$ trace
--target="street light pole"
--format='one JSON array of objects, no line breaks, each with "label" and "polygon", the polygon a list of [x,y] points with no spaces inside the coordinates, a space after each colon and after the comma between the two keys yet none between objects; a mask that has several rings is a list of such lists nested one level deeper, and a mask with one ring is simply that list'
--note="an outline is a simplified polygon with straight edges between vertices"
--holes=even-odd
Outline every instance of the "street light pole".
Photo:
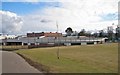
[{"label": "street light pole", "polygon": [[59,39],[58,28],[58,24],[56,20],[57,33],[57,35],[58,39],[57,37],[58,43],[57,41],[58,44],[57,53],[57,57],[59,60]]}]

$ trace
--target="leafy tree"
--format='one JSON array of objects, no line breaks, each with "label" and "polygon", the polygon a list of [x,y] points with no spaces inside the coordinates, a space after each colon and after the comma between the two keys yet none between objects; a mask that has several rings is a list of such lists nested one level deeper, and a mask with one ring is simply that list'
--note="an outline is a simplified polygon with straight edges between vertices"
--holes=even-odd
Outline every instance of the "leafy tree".
[{"label": "leafy tree", "polygon": [[65,31],[67,34],[67,36],[71,36],[71,35],[73,32],[72,28],[70,27],[68,27]]},{"label": "leafy tree", "polygon": [[89,31],[88,31],[84,34],[88,37],[92,36],[91,32]]},{"label": "leafy tree", "polygon": [[101,30],[99,32],[99,37],[104,37],[104,32],[105,31]]},{"label": "leafy tree", "polygon": [[115,33],[116,39],[117,41],[120,37],[120,27],[118,25],[116,29],[116,35]]},{"label": "leafy tree", "polygon": [[99,33],[96,32],[92,35],[95,37],[99,37]]},{"label": "leafy tree", "polygon": [[77,31],[73,31],[72,36],[78,36],[78,32]]},{"label": "leafy tree", "polygon": [[78,34],[78,36],[85,36],[86,34],[86,33],[85,29],[82,29]]},{"label": "leafy tree", "polygon": [[108,27],[108,39],[111,40],[113,39],[113,28],[112,27]]}]

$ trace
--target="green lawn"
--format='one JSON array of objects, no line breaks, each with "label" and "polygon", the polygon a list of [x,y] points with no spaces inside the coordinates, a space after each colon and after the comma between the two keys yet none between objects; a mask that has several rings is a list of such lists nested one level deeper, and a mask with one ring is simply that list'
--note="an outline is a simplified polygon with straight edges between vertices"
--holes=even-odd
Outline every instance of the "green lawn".
[{"label": "green lawn", "polygon": [[117,73],[118,71],[118,45],[117,43],[114,43],[110,44],[100,44],[96,45],[80,46],[68,46],[60,47],[60,59],[57,59],[56,53],[57,51],[57,47],[41,48],[37,48],[26,50],[20,50],[16,51],[16,52],[21,54],[30,59],[43,65],[47,66],[50,72],[54,72],[69,73]]}]

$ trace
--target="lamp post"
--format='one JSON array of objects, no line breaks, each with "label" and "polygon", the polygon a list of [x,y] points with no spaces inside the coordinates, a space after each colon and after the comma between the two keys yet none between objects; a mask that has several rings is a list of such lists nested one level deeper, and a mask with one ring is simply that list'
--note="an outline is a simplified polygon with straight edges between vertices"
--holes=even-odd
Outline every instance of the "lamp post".
[{"label": "lamp post", "polygon": [[57,52],[57,57],[59,60],[59,39],[58,28],[58,24],[56,20],[57,33],[57,38],[58,36],[57,41],[58,39],[57,43],[58,45]]}]

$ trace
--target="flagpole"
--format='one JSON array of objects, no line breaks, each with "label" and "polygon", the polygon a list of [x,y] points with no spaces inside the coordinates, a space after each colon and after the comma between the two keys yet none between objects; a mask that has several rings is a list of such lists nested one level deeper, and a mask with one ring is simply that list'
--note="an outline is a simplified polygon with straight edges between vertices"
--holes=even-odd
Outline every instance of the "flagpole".
[{"label": "flagpole", "polygon": [[56,20],[57,32],[57,38],[58,36],[57,41],[58,39],[57,43],[58,45],[57,52],[57,57],[59,60],[59,39],[58,28],[58,24]]}]

